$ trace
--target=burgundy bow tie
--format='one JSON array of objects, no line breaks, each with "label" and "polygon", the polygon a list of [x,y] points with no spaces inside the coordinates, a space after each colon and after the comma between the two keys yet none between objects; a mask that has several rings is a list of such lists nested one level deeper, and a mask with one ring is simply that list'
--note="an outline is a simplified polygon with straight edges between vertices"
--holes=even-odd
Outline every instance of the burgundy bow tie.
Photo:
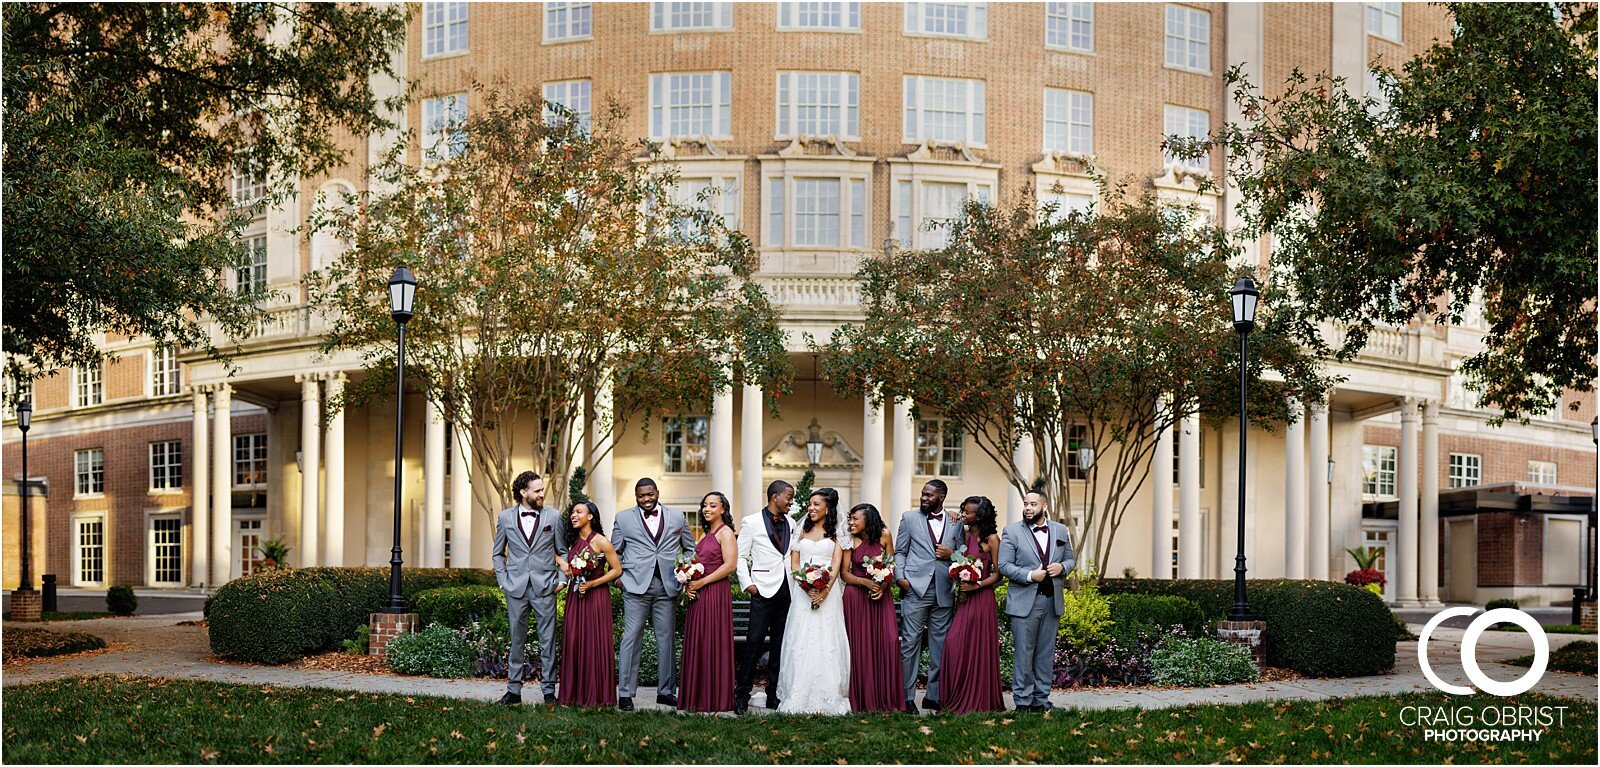
[{"label": "burgundy bow tie", "polygon": [[934,513],[928,515],[929,520],[942,521],[943,517],[943,513]]},{"label": "burgundy bow tie", "polygon": [[643,514],[644,517],[649,518],[654,517],[660,511],[659,507],[655,507],[657,508],[648,511],[644,511]]},{"label": "burgundy bow tie", "polygon": [[521,512],[521,516],[525,517],[536,516],[538,512],[534,511],[528,511],[526,510]]},{"label": "burgundy bow tie", "polygon": [[1049,526],[1041,525],[1031,528],[1035,532],[1047,532]]}]

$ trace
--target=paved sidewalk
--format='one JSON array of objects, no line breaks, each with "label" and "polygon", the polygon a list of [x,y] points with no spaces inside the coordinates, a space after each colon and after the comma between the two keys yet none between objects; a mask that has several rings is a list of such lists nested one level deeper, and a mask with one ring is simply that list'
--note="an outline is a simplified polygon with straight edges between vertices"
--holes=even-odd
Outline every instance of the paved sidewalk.
[{"label": "paved sidewalk", "polygon": [[[197,613],[51,622],[49,628],[87,631],[101,636],[114,646],[109,652],[63,660],[40,660],[4,671],[2,684],[9,686],[90,674],[124,674],[235,683],[320,688],[346,691],[438,696],[492,701],[504,691],[504,682],[489,680],[455,680],[219,663],[212,660],[203,627],[175,625],[179,621],[200,619]],[[1266,700],[1311,700],[1370,695],[1388,695],[1433,689],[1422,673],[1416,655],[1416,640],[1399,643],[1394,674],[1344,679],[1307,679],[1190,689],[1120,688],[1053,692],[1050,699],[1057,707],[1092,709],[1140,707],[1150,709],[1212,703],[1241,703]],[[1509,632],[1486,632],[1478,644],[1478,657],[1488,675],[1508,682],[1526,671],[1521,668],[1492,662],[1532,653],[1528,635]],[[1447,682],[1469,685],[1459,661],[1460,629],[1436,629],[1429,649],[1436,673]],[[1596,702],[1597,688],[1595,677],[1548,671],[1534,688],[1535,692]],[[642,708],[654,708],[655,689],[641,688],[636,702]],[[1550,635],[1552,649],[1590,636]],[[765,713],[759,691],[751,710]],[[537,686],[529,686],[527,700],[538,700]],[[7,622],[5,628],[23,625]]]}]

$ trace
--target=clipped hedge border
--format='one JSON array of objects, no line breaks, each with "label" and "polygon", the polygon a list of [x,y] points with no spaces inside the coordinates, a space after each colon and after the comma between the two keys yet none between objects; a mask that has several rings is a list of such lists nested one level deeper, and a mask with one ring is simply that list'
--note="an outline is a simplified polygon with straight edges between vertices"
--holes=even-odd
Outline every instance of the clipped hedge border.
[{"label": "clipped hedge border", "polygon": [[[370,613],[379,611],[388,598],[389,569],[376,567],[346,568],[313,568],[269,570],[229,582],[217,590],[209,602],[209,639],[212,652],[227,659],[274,664],[286,663],[317,652],[338,649],[340,641],[354,636],[359,626],[368,624]],[[402,569],[402,593],[410,598],[425,590],[447,587],[497,584],[489,569]]]},{"label": "clipped hedge border", "polygon": [[106,648],[106,642],[100,637],[82,632],[50,630],[27,627],[5,628],[5,640],[0,645],[3,650],[0,654],[4,659],[48,657]]},{"label": "clipped hedge border", "polygon": [[[1305,580],[1268,579],[1247,581],[1247,600],[1254,615],[1268,624],[1263,639],[1267,664],[1319,677],[1344,677],[1373,675],[1393,670],[1398,636],[1392,612],[1380,597],[1365,589],[1341,583]],[[1101,591],[1108,594],[1159,594],[1185,597],[1198,604],[1209,620],[1224,620],[1233,605],[1233,580],[1104,579],[1099,582]]]}]

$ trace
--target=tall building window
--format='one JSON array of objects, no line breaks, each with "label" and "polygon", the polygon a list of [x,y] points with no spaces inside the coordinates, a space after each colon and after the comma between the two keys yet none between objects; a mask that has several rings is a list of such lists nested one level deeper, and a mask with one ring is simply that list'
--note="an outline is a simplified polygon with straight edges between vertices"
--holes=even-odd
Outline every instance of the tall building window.
[{"label": "tall building window", "polygon": [[96,496],[104,493],[104,451],[102,447],[75,451],[75,496]]},{"label": "tall building window", "polygon": [[264,519],[242,519],[238,521],[240,573],[241,577],[260,571],[264,565],[264,557],[260,548],[263,538]]},{"label": "tall building window", "polygon": [[1402,3],[1398,2],[1367,2],[1365,10],[1366,31],[1370,34],[1379,36],[1398,43],[1401,39],[1401,25]]},{"label": "tall building window", "polygon": [[969,197],[987,205],[991,198],[991,184],[974,182],[926,181],[900,180],[895,183],[895,197],[892,211],[896,222],[896,238],[903,247],[915,247],[925,249],[940,248],[948,245],[950,236],[949,223],[961,215],[963,206]]},{"label": "tall building window", "polygon": [[905,32],[909,34],[932,35],[983,39],[987,38],[987,2],[909,2],[904,4],[905,14]]},{"label": "tall building window", "polygon": [[698,474],[707,472],[708,417],[695,415],[682,415],[663,418],[663,454],[664,472],[671,474]]},{"label": "tall building window", "polygon": [[860,29],[860,2],[779,2],[778,7],[778,29],[783,30],[821,30],[852,31]]},{"label": "tall building window", "polygon": [[838,72],[779,72],[777,76],[777,138],[786,138],[804,134],[815,135],[832,135],[844,140],[859,140],[859,77],[856,73]]},{"label": "tall building window", "polygon": [[[774,246],[829,248],[840,247],[865,248],[867,193],[866,177],[835,176],[825,177],[806,177],[790,176],[769,178],[770,195],[767,199],[769,230],[766,234],[766,245]],[[784,230],[786,199],[792,208],[793,232]]]},{"label": "tall building window", "polygon": [[176,349],[172,347],[157,347],[151,350],[150,381],[150,394],[156,397],[180,394],[181,387],[179,368],[176,358]]},{"label": "tall building window", "polygon": [[150,522],[150,555],[152,581],[159,585],[182,585],[182,519],[175,516],[151,517]]},{"label": "tall building window", "polygon": [[461,156],[465,149],[465,135],[464,126],[467,119],[467,93],[459,93],[423,100],[423,120],[422,147],[425,159],[437,160]]},{"label": "tall building window", "polygon": [[1204,73],[1210,71],[1209,33],[1209,12],[1184,6],[1168,4],[1165,13],[1165,64],[1169,67]]},{"label": "tall building window", "polygon": [[424,28],[424,57],[463,52],[467,50],[468,10],[468,2],[425,2],[423,6]]},{"label": "tall building window", "polygon": [[1388,567],[1387,553],[1391,537],[1391,529],[1365,529],[1363,533],[1364,548],[1376,550],[1377,555],[1373,565],[1374,569],[1384,574],[1386,579],[1382,596],[1385,600],[1389,599],[1394,581],[1393,576]]},{"label": "tall building window", "polygon": [[104,568],[105,560],[105,516],[79,518],[75,520],[74,575],[75,585],[102,585],[105,580]]},{"label": "tall building window", "polygon": [[1479,485],[1482,481],[1481,456],[1472,454],[1450,453],[1448,460],[1448,479],[1450,488],[1459,488]]},{"label": "tall building window", "polygon": [[12,419],[16,417],[16,407],[20,402],[32,402],[33,383],[31,377],[20,380],[6,374],[3,378],[3,391],[0,391],[0,417],[7,419]]},{"label": "tall building window", "polygon": [[[1070,480],[1087,480],[1093,468],[1092,462],[1087,469],[1083,467],[1080,451],[1084,449],[1094,450],[1091,438],[1090,429],[1087,424],[1071,424],[1068,429],[1067,445],[1070,456],[1068,460],[1067,475]],[[1098,460],[1098,456],[1094,456],[1093,460]]]},{"label": "tall building window", "polygon": [[1364,476],[1363,491],[1365,495],[1381,497],[1394,497],[1396,493],[1397,471],[1397,448],[1392,446],[1363,445],[1363,472]]},{"label": "tall building window", "polygon": [[[1182,440],[1181,435],[1181,425],[1174,427],[1173,442],[1173,480],[1174,484],[1180,483],[1180,457]],[[1197,428],[1197,459],[1200,487],[1204,488],[1205,469],[1204,458],[1205,430]]]},{"label": "tall building window", "polygon": [[1557,485],[1557,464],[1552,461],[1529,460],[1528,469],[1529,482],[1536,484]]},{"label": "tall building window", "polygon": [[916,76],[905,76],[904,81],[904,143],[920,143],[926,140],[963,142],[982,146],[986,141],[985,118],[985,81]]},{"label": "tall building window", "polygon": [[266,188],[266,181],[259,172],[251,168],[244,159],[240,158],[235,162],[232,170],[231,185],[232,200],[236,206],[247,207],[256,204],[265,196]]},{"label": "tall building window", "polygon": [[1044,150],[1049,151],[1072,152],[1090,155],[1093,151],[1093,94],[1079,91],[1046,88],[1044,94]]},{"label": "tall building window", "polygon": [[726,139],[731,137],[731,72],[668,73],[652,75],[649,79],[650,117],[651,138],[662,140],[674,136],[707,136]]},{"label": "tall building window", "polygon": [[74,367],[74,406],[79,408],[94,406],[102,404],[104,398],[103,385],[103,362],[98,362],[90,365]]},{"label": "tall building window", "polygon": [[[585,130],[590,128],[592,82],[588,79],[579,79],[546,83],[543,87],[543,97],[548,104],[557,104],[568,110],[577,121],[579,126]],[[553,119],[555,113],[546,106],[545,118],[548,122]]]},{"label": "tall building window", "polygon": [[666,32],[716,30],[732,29],[733,2],[654,2],[652,9],[651,32]]},{"label": "tall building window", "polygon": [[587,38],[592,37],[592,4],[588,2],[546,2],[544,6],[545,12],[544,43]]},{"label": "tall building window", "polygon": [[233,484],[237,487],[252,487],[267,484],[267,433],[253,434],[235,435],[233,439],[234,450],[233,473]]},{"label": "tall building window", "polygon": [[242,294],[265,293],[267,284],[267,236],[263,234],[247,238],[245,243],[246,253],[246,260],[236,271],[236,292]]},{"label": "tall building window", "polygon": [[1046,46],[1082,52],[1093,52],[1094,19],[1093,2],[1048,2],[1046,6]]},{"label": "tall building window", "polygon": [[150,490],[155,491],[167,491],[180,489],[182,485],[182,457],[180,441],[164,441],[150,443],[149,463],[150,467]]},{"label": "tall building window", "polygon": [[962,473],[963,457],[963,433],[959,423],[944,419],[918,419],[916,442],[917,458],[916,471],[919,476],[960,477]]},{"label": "tall building window", "polygon": [[[1209,112],[1180,106],[1167,105],[1165,108],[1164,135],[1203,140],[1209,136]],[[1204,171],[1209,165],[1210,152],[1199,158],[1180,158],[1169,149],[1165,154],[1164,163]]]},{"label": "tall building window", "polygon": [[[739,180],[731,175],[705,178],[679,178],[674,191],[675,202],[681,207],[708,211],[720,215],[724,226],[733,231],[740,227]],[[680,234],[689,239],[699,234],[698,224],[692,218],[682,217],[676,222]]]}]

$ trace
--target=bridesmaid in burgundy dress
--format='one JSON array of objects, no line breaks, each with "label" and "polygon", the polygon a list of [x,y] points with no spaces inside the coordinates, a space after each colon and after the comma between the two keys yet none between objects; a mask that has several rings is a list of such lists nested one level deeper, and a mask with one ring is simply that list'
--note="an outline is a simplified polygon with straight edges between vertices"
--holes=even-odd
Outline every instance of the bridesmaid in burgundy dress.
[{"label": "bridesmaid in burgundy dress", "polygon": [[844,618],[850,647],[851,667],[849,683],[849,696],[852,712],[880,711],[901,712],[905,705],[900,662],[897,620],[893,599],[883,584],[870,578],[863,565],[865,558],[886,555],[891,566],[894,554],[892,535],[887,529],[877,508],[870,503],[860,503],[851,509],[847,525],[855,543],[849,553],[851,565],[841,576],[848,586],[844,594]]},{"label": "bridesmaid in burgundy dress", "polygon": [[695,558],[705,567],[705,574],[685,585],[684,593],[688,603],[680,667],[679,710],[699,712],[725,712],[734,709],[735,670],[730,576],[737,567],[737,544],[729,502],[722,493],[713,491],[702,499],[700,513],[708,532],[695,547]]},{"label": "bridesmaid in burgundy dress", "polygon": [[[573,504],[563,531],[568,549],[566,558],[557,557],[562,573],[583,579],[567,594],[557,700],[558,704],[594,707],[610,707],[616,704],[615,658],[610,583],[622,575],[619,558],[611,542],[604,536],[597,506],[589,501]],[[584,551],[595,565],[588,571],[575,573],[571,564]]]},{"label": "bridesmaid in burgundy dress", "polygon": [[987,497],[972,496],[962,503],[963,526],[967,533],[963,554],[983,561],[983,577],[979,582],[959,584],[958,588],[964,597],[957,605],[943,650],[942,685],[944,710],[956,713],[986,711],[1001,711],[1005,709],[1000,680],[997,605],[994,588],[1000,577],[995,565],[1000,542],[997,532],[996,509]]}]

